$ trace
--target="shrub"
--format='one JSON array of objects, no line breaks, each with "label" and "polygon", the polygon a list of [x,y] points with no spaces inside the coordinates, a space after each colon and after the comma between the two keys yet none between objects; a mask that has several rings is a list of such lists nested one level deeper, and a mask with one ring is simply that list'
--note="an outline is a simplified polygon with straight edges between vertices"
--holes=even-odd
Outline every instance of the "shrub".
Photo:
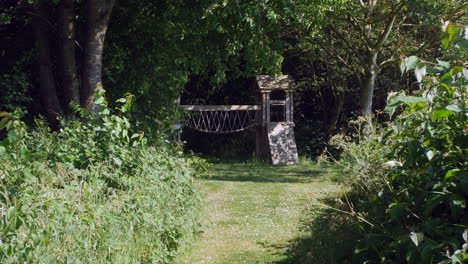
[{"label": "shrub", "polygon": [[40,119],[32,130],[19,120],[19,113],[8,114],[2,113],[0,127],[7,130],[5,138],[0,142],[0,201],[1,211],[0,236],[0,262],[5,263],[168,263],[191,238],[197,227],[199,197],[192,183],[193,177],[205,168],[204,161],[184,156],[178,148],[164,142],[156,147],[148,146],[142,133],[131,133],[132,128],[125,114],[130,106],[130,97],[118,100],[120,107],[113,115],[105,103],[103,90],[99,90],[95,101],[98,111],[90,114],[75,106],[81,119],[62,120],[62,129],[52,133]]},{"label": "shrub", "polygon": [[[351,236],[358,237],[354,251],[344,255],[346,260],[353,263],[465,263],[468,259],[468,247],[466,243],[468,216],[467,204],[468,193],[468,71],[463,61],[459,61],[430,63],[416,57],[410,57],[403,60],[402,69],[414,71],[420,84],[420,90],[410,97],[403,93],[391,94],[388,100],[387,111],[392,115],[397,111],[401,113],[385,127],[355,143],[345,138],[335,138],[335,144],[343,149],[343,156],[340,162],[351,177],[351,191],[344,197],[348,212],[345,218],[355,224]],[[344,210],[339,202],[336,210]]]}]

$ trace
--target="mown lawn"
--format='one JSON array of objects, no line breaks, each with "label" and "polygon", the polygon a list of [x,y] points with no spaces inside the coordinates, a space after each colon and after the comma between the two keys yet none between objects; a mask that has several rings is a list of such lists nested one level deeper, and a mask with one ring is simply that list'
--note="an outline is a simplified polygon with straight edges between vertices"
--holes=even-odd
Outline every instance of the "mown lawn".
[{"label": "mown lawn", "polygon": [[340,192],[342,187],[332,180],[339,176],[337,170],[327,165],[320,165],[310,162],[302,162],[296,165],[286,166],[275,166],[258,162],[246,162],[228,163],[215,162],[211,169],[212,173],[210,177],[199,179],[197,183],[204,197],[204,211],[200,238],[176,263],[180,264],[187,263],[195,264],[202,263],[224,264],[247,263],[283,263],[288,261],[287,251],[292,240],[298,239],[301,235],[299,228],[301,216],[306,209],[319,199]]}]

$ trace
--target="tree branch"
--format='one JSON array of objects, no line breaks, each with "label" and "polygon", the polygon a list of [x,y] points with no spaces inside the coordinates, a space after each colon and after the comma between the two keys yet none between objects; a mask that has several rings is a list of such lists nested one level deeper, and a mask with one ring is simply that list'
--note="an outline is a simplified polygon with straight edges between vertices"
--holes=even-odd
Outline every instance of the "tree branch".
[{"label": "tree branch", "polygon": [[392,13],[388,21],[384,31],[380,36],[375,47],[375,48],[378,52],[383,46],[385,42],[388,38],[393,28],[396,18],[401,10],[406,4],[409,0],[405,0],[407,1],[402,1]]}]

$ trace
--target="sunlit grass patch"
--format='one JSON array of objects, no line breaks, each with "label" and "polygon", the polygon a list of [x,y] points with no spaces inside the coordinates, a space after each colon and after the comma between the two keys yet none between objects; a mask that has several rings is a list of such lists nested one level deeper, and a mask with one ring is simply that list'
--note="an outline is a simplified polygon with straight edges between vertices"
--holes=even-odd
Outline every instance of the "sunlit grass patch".
[{"label": "sunlit grass patch", "polygon": [[330,176],[339,172],[329,164],[318,164],[304,159],[298,164],[286,166],[273,166],[267,163],[255,161],[237,162],[228,162],[212,161],[211,175],[199,179],[197,184],[205,197],[204,218],[202,225],[203,232],[199,242],[176,263],[250,263],[279,263],[287,260],[287,251],[290,242],[300,237],[299,223],[303,212],[313,202],[330,194],[340,192],[341,186],[331,180]]}]

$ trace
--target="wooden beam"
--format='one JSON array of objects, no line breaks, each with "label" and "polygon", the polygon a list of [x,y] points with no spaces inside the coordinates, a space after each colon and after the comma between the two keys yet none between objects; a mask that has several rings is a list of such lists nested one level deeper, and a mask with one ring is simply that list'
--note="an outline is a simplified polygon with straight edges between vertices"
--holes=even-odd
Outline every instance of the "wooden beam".
[{"label": "wooden beam", "polygon": [[286,104],[286,100],[270,100],[270,104],[273,105],[284,105]]},{"label": "wooden beam", "polygon": [[289,92],[286,93],[285,108],[285,120],[286,122],[290,122],[292,121],[291,118],[291,93]]},{"label": "wooden beam", "polygon": [[181,108],[183,108],[188,111],[245,111],[254,110],[256,111],[261,110],[261,105],[180,105]]}]

